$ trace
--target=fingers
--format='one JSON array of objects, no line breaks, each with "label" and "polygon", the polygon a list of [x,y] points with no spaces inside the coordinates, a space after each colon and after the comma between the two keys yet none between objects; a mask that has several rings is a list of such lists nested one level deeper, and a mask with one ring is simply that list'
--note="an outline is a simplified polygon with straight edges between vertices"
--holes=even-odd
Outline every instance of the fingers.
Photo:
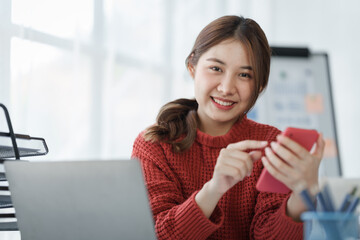
[{"label": "fingers", "polygon": [[251,157],[250,154],[236,150],[232,149],[232,150],[227,149],[223,149],[220,153],[218,160],[217,165],[225,165],[238,169],[238,171],[241,175],[243,179],[246,176],[250,175],[251,172],[253,167],[253,162]]},{"label": "fingers", "polygon": [[242,151],[244,151],[250,149],[254,149],[265,148],[263,147],[267,146],[268,142],[266,141],[248,140],[244,140],[246,141],[241,141],[236,143],[230,144],[229,144],[227,148],[230,149],[236,149]]},{"label": "fingers", "polygon": [[220,164],[218,167],[222,170],[220,170],[222,174],[226,176],[230,176],[240,181],[241,180],[245,178],[247,176],[249,176],[249,172],[251,172],[252,167],[249,168],[246,163],[237,161],[230,161],[225,164],[224,162],[220,168]]},{"label": "fingers", "polygon": [[299,156],[303,156],[309,153],[306,149],[296,142],[287,137],[282,135],[278,135],[277,138],[278,142],[283,145],[287,148],[294,152],[295,154]]},{"label": "fingers", "polygon": [[[279,165],[277,161],[270,161],[268,157],[262,157],[261,159],[264,166],[271,175],[278,180],[283,183],[292,190],[296,192],[300,191],[306,186],[306,182],[300,177],[298,172],[294,171],[291,167],[286,169],[282,167],[285,165],[280,164]],[[277,167],[280,166],[280,168]]]},{"label": "fingers", "polygon": [[321,133],[312,152],[311,153],[299,144],[287,137],[280,135],[277,138],[278,142],[274,142],[270,143],[271,148],[269,147],[265,148],[265,157],[261,158],[265,167],[269,172],[272,175],[277,179],[282,182],[294,191],[301,189],[305,185],[309,186],[316,185],[318,181],[318,171],[320,162],[322,158],[325,144]]},{"label": "fingers", "polygon": [[280,173],[285,176],[292,175],[295,173],[294,168],[292,167],[281,159],[268,147],[265,149],[265,153],[267,158],[271,164],[274,169],[276,169],[276,173]]},{"label": "fingers", "polygon": [[224,193],[233,186],[237,183],[242,180],[247,176],[250,176],[252,172],[254,161],[260,159],[262,154],[261,151],[255,150],[249,153],[245,150],[252,149],[260,149],[265,147],[269,143],[266,141],[245,140],[245,141],[238,142],[233,144],[230,144],[225,148],[220,151],[214,171],[212,181],[213,185],[216,186],[218,192]]},{"label": "fingers", "polygon": [[325,142],[323,138],[323,135],[324,134],[320,133],[318,140],[317,140],[315,149],[313,154],[320,160],[322,159],[324,151],[325,146]]},{"label": "fingers", "polygon": [[286,175],[285,175],[276,168],[271,164],[267,157],[262,157],[261,159],[264,166],[271,175],[275,178],[282,182],[285,182],[287,179]]},{"label": "fingers", "polygon": [[244,174],[241,173],[241,169],[235,168],[231,166],[223,164],[224,165],[217,165],[216,168],[217,172],[225,176],[231,177],[234,178],[238,178]]},{"label": "fingers", "polygon": [[254,162],[260,159],[262,155],[262,152],[260,151],[251,151],[249,154],[253,162]]},{"label": "fingers", "polygon": [[253,151],[249,153],[243,151],[250,149],[257,149],[265,147],[268,143],[267,141],[245,140],[237,143],[229,144],[226,149],[222,149],[220,153],[218,161],[219,161],[225,164],[239,169],[239,172],[244,176],[250,176],[253,166],[253,162],[261,158],[261,151]]},{"label": "fingers", "polygon": [[282,146],[278,143],[276,142],[272,142],[270,145],[272,150],[282,159],[286,160],[287,163],[292,166],[296,168],[300,167],[301,165],[301,160],[292,152],[286,148]]},{"label": "fingers", "polygon": [[[311,153],[306,149],[296,142],[285,136],[281,135],[276,136],[280,144],[276,143],[270,143],[275,152],[293,166],[297,166],[302,165],[301,160],[308,161],[316,161],[320,162],[323,156],[325,144],[324,140],[321,133],[320,134],[315,145],[315,147]],[[301,161],[297,161],[297,159]]]}]

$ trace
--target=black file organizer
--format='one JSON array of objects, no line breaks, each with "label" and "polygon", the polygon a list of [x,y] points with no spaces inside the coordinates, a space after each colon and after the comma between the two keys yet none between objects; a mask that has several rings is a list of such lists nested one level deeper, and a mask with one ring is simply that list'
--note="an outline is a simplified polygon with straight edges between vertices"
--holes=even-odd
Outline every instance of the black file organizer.
[{"label": "black file organizer", "polygon": [[[9,114],[7,109],[4,105],[0,103],[0,108],[2,108],[4,112],[6,121],[9,131],[10,132],[0,132],[0,164],[7,160],[20,160],[20,157],[28,157],[46,155],[48,152],[48,148],[46,143],[44,139],[36,137],[31,137],[27,135],[19,134],[14,133]],[[13,208],[11,197],[10,195],[0,195],[0,209]],[[14,231],[18,230],[16,222],[13,221],[9,222],[0,222],[0,231]],[[0,218],[14,218],[16,217],[14,213],[0,213]],[[4,172],[0,172],[0,182],[6,182],[6,176]],[[8,186],[0,186],[0,191],[9,191]],[[11,143],[9,145],[9,139]]]}]

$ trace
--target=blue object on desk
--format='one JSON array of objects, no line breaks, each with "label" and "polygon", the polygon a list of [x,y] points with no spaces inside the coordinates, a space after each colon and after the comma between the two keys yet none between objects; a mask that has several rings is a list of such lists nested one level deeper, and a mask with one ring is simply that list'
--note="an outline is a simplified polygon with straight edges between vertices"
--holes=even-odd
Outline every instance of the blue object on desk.
[{"label": "blue object on desk", "polygon": [[358,219],[359,215],[355,214],[350,214],[338,212],[304,212],[301,216],[301,218],[304,222],[304,240],[327,240],[350,239],[358,239]]},{"label": "blue object on desk", "polygon": [[339,209],[340,212],[342,212],[346,211],[349,206],[351,202],[352,197],[354,196],[357,190],[357,187],[355,186],[350,193],[346,194],[346,195]]},{"label": "blue object on desk", "polygon": [[327,207],[329,211],[335,211],[335,208],[333,203],[332,198],[330,191],[330,190],[327,184],[325,184],[323,188],[323,195],[326,202]]},{"label": "blue object on desk", "polygon": [[355,210],[359,202],[359,197],[355,197],[351,202],[348,208],[347,210],[346,208],[346,212],[349,213],[353,213]]},{"label": "blue object on desk", "polygon": [[316,211],[316,208],[307,189],[304,189],[304,190],[300,192],[300,194],[305,205],[307,206],[308,210],[312,211]]},{"label": "blue object on desk", "polygon": [[324,197],[325,196],[321,193],[323,192],[319,192],[317,195],[317,196],[322,207],[325,212],[329,212],[330,210],[330,208]]}]

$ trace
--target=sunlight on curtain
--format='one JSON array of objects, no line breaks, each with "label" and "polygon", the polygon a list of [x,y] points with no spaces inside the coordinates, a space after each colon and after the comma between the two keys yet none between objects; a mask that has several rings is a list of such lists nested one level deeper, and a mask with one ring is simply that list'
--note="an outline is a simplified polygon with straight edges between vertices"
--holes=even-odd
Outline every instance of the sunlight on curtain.
[{"label": "sunlight on curtain", "polygon": [[133,141],[140,132],[155,121],[157,112],[163,103],[164,93],[164,81],[170,81],[165,78],[165,60],[163,48],[165,39],[164,24],[166,20],[164,14],[164,0],[147,1],[143,0],[129,1],[125,0],[119,1],[105,0],[104,4],[106,36],[105,47],[108,51],[105,68],[103,84],[104,90],[104,111],[102,155],[105,158],[128,158],[131,154]]},{"label": "sunlight on curtain", "polygon": [[150,66],[155,64],[159,65],[164,63],[164,57],[163,46],[166,40],[164,25],[167,20],[165,17],[165,0],[154,0],[150,1],[146,0],[104,0],[104,10],[106,34],[106,47],[115,52],[121,54],[122,57],[128,57],[136,60],[137,64],[145,63]]},{"label": "sunlight on curtain", "polygon": [[182,97],[193,98],[193,81],[189,76],[184,63],[199,32],[207,23],[224,14],[238,14],[236,9],[239,5],[238,1],[200,0],[170,1],[166,0],[58,0],[12,0],[11,23],[13,34],[10,38],[11,44],[11,95],[11,113],[16,132],[44,137],[48,143],[50,153],[41,159],[60,160],[87,159],[99,158],[104,159],[129,158],[132,150],[132,145],[137,135],[148,126],[154,123],[160,107],[167,102]]},{"label": "sunlight on curtain", "polygon": [[12,22],[21,25],[32,28],[39,31],[65,38],[73,38],[80,35],[89,36],[92,30],[93,16],[93,1],[87,0],[63,0],[59,1],[51,0],[12,0]]},{"label": "sunlight on curtain", "polygon": [[[90,116],[91,108],[92,58],[88,51],[81,50],[79,45],[84,45],[84,42],[90,42],[93,22],[93,6],[92,1],[76,1],[66,0],[59,1],[25,0],[12,0],[12,23],[21,30],[18,35],[11,37],[11,54],[10,65],[11,79],[10,83],[11,89],[11,115],[15,131],[34,136],[44,137],[48,144],[50,152],[47,156],[40,159],[77,159],[91,157],[90,151],[91,127]],[[69,39],[64,42],[65,38]]]},{"label": "sunlight on curtain", "polygon": [[90,100],[90,94],[89,90],[91,69],[90,60],[88,56],[80,56],[71,52],[60,50],[54,47],[17,38],[13,38],[11,45],[11,70],[12,74],[11,85],[11,95],[13,124],[17,132],[22,132],[31,135],[39,135],[45,138],[50,148],[49,157],[70,158],[74,156],[86,156],[87,148],[91,131],[89,124]]}]

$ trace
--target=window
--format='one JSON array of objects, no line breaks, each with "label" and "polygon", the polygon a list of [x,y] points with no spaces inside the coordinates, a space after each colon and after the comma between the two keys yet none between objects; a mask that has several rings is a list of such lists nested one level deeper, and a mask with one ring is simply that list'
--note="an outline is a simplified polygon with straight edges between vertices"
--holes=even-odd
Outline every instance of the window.
[{"label": "window", "polygon": [[193,98],[193,82],[186,70],[184,62],[200,29],[211,20],[224,14],[226,9],[232,7],[231,11],[236,12],[237,1],[231,0],[188,0],[182,1],[154,0],[1,0],[0,8],[0,102],[5,103],[10,112],[14,127],[16,132],[45,138],[49,147],[49,154],[39,159],[61,160],[130,158],[133,142],[140,131],[153,124],[160,107],[168,101],[182,97]]}]

